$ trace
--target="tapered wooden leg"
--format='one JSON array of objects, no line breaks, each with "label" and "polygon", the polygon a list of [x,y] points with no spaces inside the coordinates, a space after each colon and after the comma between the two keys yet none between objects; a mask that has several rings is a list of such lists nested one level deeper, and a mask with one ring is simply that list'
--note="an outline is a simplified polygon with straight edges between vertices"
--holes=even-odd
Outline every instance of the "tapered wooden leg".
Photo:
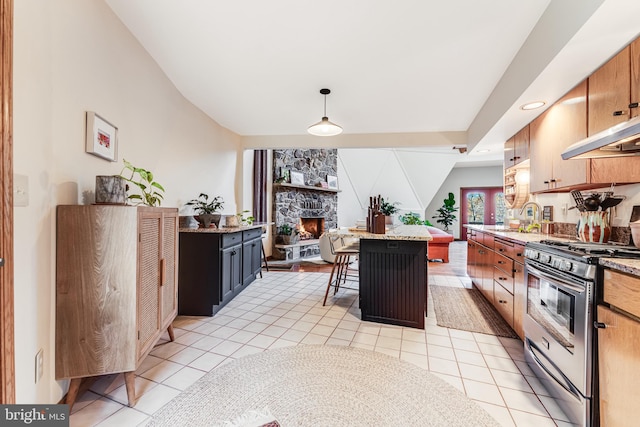
[{"label": "tapered wooden leg", "polygon": [[167,329],[167,331],[171,342],[172,340],[172,343],[175,339],[174,332],[172,324],[170,324]]},{"label": "tapered wooden leg", "polygon": [[329,280],[327,286],[323,302],[323,306],[326,305],[326,301],[328,296],[329,290],[331,286],[337,265],[339,264],[342,257],[343,256],[339,255],[335,257]]},{"label": "tapered wooden leg", "polygon": [[69,405],[69,413],[71,413],[72,408],[75,401],[77,397],[80,386],[82,382],[82,378],[73,378],[70,382],[69,389],[65,401],[66,404]]},{"label": "tapered wooden leg", "polygon": [[127,390],[128,404],[129,407],[134,407],[137,401],[135,391],[135,371],[131,371],[129,372],[125,372],[124,374],[126,389]]}]

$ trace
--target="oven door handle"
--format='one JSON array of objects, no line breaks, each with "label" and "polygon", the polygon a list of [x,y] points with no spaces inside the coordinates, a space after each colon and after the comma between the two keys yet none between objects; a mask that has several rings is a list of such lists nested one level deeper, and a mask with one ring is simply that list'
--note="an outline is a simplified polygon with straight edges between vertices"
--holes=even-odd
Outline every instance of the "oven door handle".
[{"label": "oven door handle", "polygon": [[527,264],[527,270],[533,273],[533,275],[541,277],[551,282],[560,284],[561,286],[570,290],[577,293],[582,294],[587,290],[583,287],[578,286],[569,282],[558,277],[555,277]]},{"label": "oven door handle", "polygon": [[[547,376],[558,384],[564,390],[573,397],[581,401],[581,400],[585,398],[582,394],[561,371],[557,372],[561,379],[558,378],[549,368],[546,364],[541,361],[536,352],[540,352],[541,356],[548,360],[548,359],[529,338],[525,338],[525,344],[528,348],[529,353],[533,358],[538,366],[542,369]],[[551,365],[555,367],[551,361]]]}]

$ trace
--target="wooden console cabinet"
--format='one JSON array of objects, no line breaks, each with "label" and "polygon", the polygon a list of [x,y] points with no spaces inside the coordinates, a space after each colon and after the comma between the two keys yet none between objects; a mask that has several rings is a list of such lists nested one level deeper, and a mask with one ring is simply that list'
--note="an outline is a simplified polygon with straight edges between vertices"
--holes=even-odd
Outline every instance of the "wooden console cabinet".
[{"label": "wooden console cabinet", "polygon": [[82,378],[114,373],[124,373],[130,407],[135,404],[135,371],[166,329],[173,341],[172,323],[177,313],[178,209],[103,205],[67,205],[57,207],[56,345],[56,379],[71,379],[66,403],[73,406]]},{"label": "wooden console cabinet", "polygon": [[179,281],[179,303],[178,312],[182,315],[197,315],[212,316],[216,313],[256,278],[261,272],[262,227],[230,232],[226,230],[185,230],[180,232]]}]

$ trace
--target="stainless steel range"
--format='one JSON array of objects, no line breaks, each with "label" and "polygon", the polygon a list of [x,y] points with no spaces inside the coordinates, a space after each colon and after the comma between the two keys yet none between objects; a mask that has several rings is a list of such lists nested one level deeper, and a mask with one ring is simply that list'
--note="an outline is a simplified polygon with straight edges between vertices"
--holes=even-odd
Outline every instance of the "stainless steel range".
[{"label": "stainless steel range", "polygon": [[597,426],[597,365],[594,361],[596,345],[593,329],[595,318],[595,296],[602,281],[602,269],[598,265],[598,257],[640,258],[640,250],[634,247],[576,242],[565,242],[549,240],[527,244],[525,250],[525,280],[527,284],[527,303],[524,321],[525,341],[525,356],[529,365],[566,413],[571,422],[583,426]]}]

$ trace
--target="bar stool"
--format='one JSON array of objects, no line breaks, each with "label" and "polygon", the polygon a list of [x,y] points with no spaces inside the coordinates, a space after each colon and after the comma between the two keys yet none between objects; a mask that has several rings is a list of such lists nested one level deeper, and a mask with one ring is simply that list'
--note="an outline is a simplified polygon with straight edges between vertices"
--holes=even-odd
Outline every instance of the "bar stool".
[{"label": "bar stool", "polygon": [[269,271],[269,266],[268,266],[266,254],[264,246],[264,241],[267,236],[266,235],[266,230],[264,226],[263,229],[263,233],[261,239],[261,253],[262,257],[260,274],[260,278],[262,278],[262,268],[265,268],[268,273]]},{"label": "bar stool", "polygon": [[[349,273],[350,269],[349,266],[352,261],[351,257],[357,257],[359,253],[359,241],[351,243],[345,244],[343,237],[330,237],[329,240],[331,251],[335,258],[323,301],[325,307],[330,288],[334,287],[334,296],[342,285],[344,289],[359,290],[358,288],[344,286],[347,280],[352,281],[358,281],[358,275]],[[333,243],[340,239],[340,247],[336,248]]]}]

